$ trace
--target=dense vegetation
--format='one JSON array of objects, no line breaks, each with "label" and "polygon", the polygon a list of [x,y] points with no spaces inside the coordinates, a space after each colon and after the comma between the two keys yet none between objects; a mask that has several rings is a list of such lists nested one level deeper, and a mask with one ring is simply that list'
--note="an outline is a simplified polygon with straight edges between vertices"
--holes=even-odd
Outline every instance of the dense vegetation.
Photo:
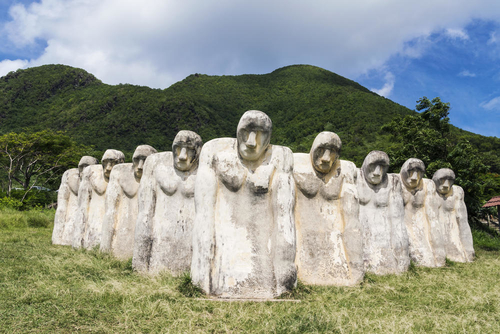
[{"label": "dense vegetation", "polygon": [[[392,120],[418,116],[419,114],[378,95],[356,83],[326,70],[308,65],[288,66],[263,75],[213,76],[194,74],[164,90],[128,85],[106,85],[84,70],[61,65],[48,65],[14,72],[0,79],[0,135],[12,132],[35,132],[48,129],[63,131],[79,144],[95,146],[97,158],[107,148],[121,149],[129,157],[136,146],[147,143],[161,151],[169,150],[175,134],[182,129],[193,129],[206,141],[217,137],[234,136],[238,121],[243,112],[250,109],[264,110],[273,120],[273,143],[289,146],[294,152],[307,152],[318,132],[326,130],[337,132],[343,143],[342,159],[354,161],[359,167],[366,154],[373,149],[395,152],[394,146],[400,138],[409,138],[414,134],[409,127],[383,131]],[[451,148],[466,142],[471,147],[453,158],[442,158],[447,161],[464,159],[466,153],[476,150],[478,159],[488,168],[481,172],[482,182],[475,198],[481,203],[500,192],[500,138],[479,136],[449,125],[445,144]],[[390,154],[394,162],[393,171],[397,171],[406,156]],[[423,122],[409,123],[418,133]],[[419,143],[429,148],[425,140]]]}]

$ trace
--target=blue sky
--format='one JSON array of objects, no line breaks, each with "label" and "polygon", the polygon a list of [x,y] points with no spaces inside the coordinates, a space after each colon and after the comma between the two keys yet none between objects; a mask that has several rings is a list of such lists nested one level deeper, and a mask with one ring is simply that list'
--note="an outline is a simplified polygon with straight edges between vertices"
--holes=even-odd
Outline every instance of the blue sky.
[{"label": "blue sky", "polygon": [[421,96],[438,97],[451,104],[451,123],[461,128],[484,135],[500,137],[500,0],[422,0],[418,1],[404,0],[252,0],[141,0],[0,0],[0,76],[17,69],[55,63],[83,68],[109,84],[128,83],[159,88],[165,88],[193,73],[217,75],[257,74],[268,73],[279,67],[295,64],[309,64],[318,66],[352,79],[386,97],[412,109]]}]

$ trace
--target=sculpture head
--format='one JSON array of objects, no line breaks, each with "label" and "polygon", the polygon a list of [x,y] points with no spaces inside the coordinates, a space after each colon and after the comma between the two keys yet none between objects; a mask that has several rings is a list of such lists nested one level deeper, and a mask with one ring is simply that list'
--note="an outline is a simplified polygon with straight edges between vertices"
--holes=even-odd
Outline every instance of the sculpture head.
[{"label": "sculpture head", "polygon": [[106,150],[102,158],[101,162],[102,162],[104,178],[105,178],[106,182],[108,182],[112,168],[117,164],[124,163],[125,159],[125,158],[124,154],[120,151],[112,149],[107,149],[109,150]]},{"label": "sculpture head", "polygon": [[89,156],[83,156],[80,160],[78,165],[79,175],[80,180],[84,169],[90,165],[93,165],[98,164],[98,160],[96,158]]},{"label": "sculpture head", "polygon": [[425,173],[425,166],[423,162],[419,159],[413,158],[409,158],[403,165],[400,172],[400,176],[402,181],[406,187],[412,189],[417,187],[420,183],[422,178]]},{"label": "sculpture head", "polygon": [[339,158],[342,143],[338,135],[332,132],[325,131],[318,134],[315,139],[312,145],[310,152],[311,161],[314,168],[317,171],[324,174],[328,173]]},{"label": "sculpture head", "polygon": [[156,149],[148,145],[141,145],[136,148],[132,158],[133,162],[134,177],[135,177],[137,181],[141,181],[140,180],[142,176],[144,163],[147,157],[152,154],[157,153]]},{"label": "sculpture head", "polygon": [[382,151],[371,151],[365,158],[363,164],[361,168],[363,172],[365,178],[367,182],[373,185],[377,185],[381,183],[386,177],[390,162],[388,155]]},{"label": "sculpture head", "polygon": [[272,131],[272,121],[263,111],[251,110],[245,112],[240,119],[237,129],[237,137],[238,151],[240,155],[244,160],[255,161],[261,157],[269,145]]},{"label": "sculpture head", "polygon": [[451,190],[455,180],[455,174],[452,169],[447,168],[444,168],[437,170],[434,174],[432,179],[435,184],[437,192],[443,195],[444,195],[448,194]]},{"label": "sculpture head", "polygon": [[179,131],[174,140],[172,145],[172,149],[174,161],[174,166],[177,170],[182,171],[188,171],[197,165],[199,156],[203,143],[201,137],[196,133],[192,131],[184,130]]}]

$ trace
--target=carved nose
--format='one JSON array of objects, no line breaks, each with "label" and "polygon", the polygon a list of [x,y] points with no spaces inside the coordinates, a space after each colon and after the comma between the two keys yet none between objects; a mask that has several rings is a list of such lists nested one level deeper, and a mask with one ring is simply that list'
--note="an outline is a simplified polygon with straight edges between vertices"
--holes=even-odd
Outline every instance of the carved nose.
[{"label": "carved nose", "polygon": [[381,167],[377,165],[373,173],[374,176],[380,176],[381,174]]},{"label": "carved nose", "polygon": [[138,168],[140,170],[144,169],[143,168],[144,162],[145,161],[141,159],[140,161],[139,159]]},{"label": "carved nose", "polygon": [[327,163],[330,162],[330,150],[325,150],[324,154],[322,155],[321,160],[323,163]]},{"label": "carved nose", "polygon": [[180,154],[179,155],[179,160],[185,161],[186,159],[187,161],[187,152],[186,148],[183,147],[181,150]]},{"label": "carved nose", "polygon": [[255,148],[257,144],[256,141],[256,133],[254,132],[250,132],[249,136],[246,142],[246,146],[250,148]]},{"label": "carved nose", "polygon": [[412,181],[416,181],[418,179],[418,175],[417,172],[413,172],[411,175],[411,179]]}]

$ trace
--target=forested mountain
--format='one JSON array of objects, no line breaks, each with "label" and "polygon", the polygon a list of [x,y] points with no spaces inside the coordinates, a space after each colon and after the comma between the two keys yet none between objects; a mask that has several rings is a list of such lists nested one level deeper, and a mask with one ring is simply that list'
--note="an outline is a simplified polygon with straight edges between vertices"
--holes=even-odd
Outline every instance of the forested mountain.
[{"label": "forested mountain", "polygon": [[[113,86],[105,84],[84,70],[61,65],[47,65],[9,73],[0,79],[0,134],[24,131],[37,131],[45,129],[63,130],[80,143],[94,146],[100,150],[112,148],[130,152],[139,144],[149,144],[160,150],[169,150],[175,134],[182,129],[190,129],[200,134],[204,141],[223,136],[234,137],[239,118],[246,110],[257,109],[266,112],[273,121],[273,132],[272,143],[290,146],[294,152],[307,151],[317,133],[324,130],[335,131],[343,141],[342,157],[356,162],[359,166],[366,154],[373,149],[385,150],[388,146],[387,135],[381,132],[381,127],[395,117],[416,113],[376,94],[355,82],[323,69],[307,65],[288,66],[263,75],[213,76],[194,74],[164,90],[123,84]],[[454,133],[468,138],[483,152],[488,152],[492,155],[500,156],[500,139],[488,138],[453,128]]]}]

